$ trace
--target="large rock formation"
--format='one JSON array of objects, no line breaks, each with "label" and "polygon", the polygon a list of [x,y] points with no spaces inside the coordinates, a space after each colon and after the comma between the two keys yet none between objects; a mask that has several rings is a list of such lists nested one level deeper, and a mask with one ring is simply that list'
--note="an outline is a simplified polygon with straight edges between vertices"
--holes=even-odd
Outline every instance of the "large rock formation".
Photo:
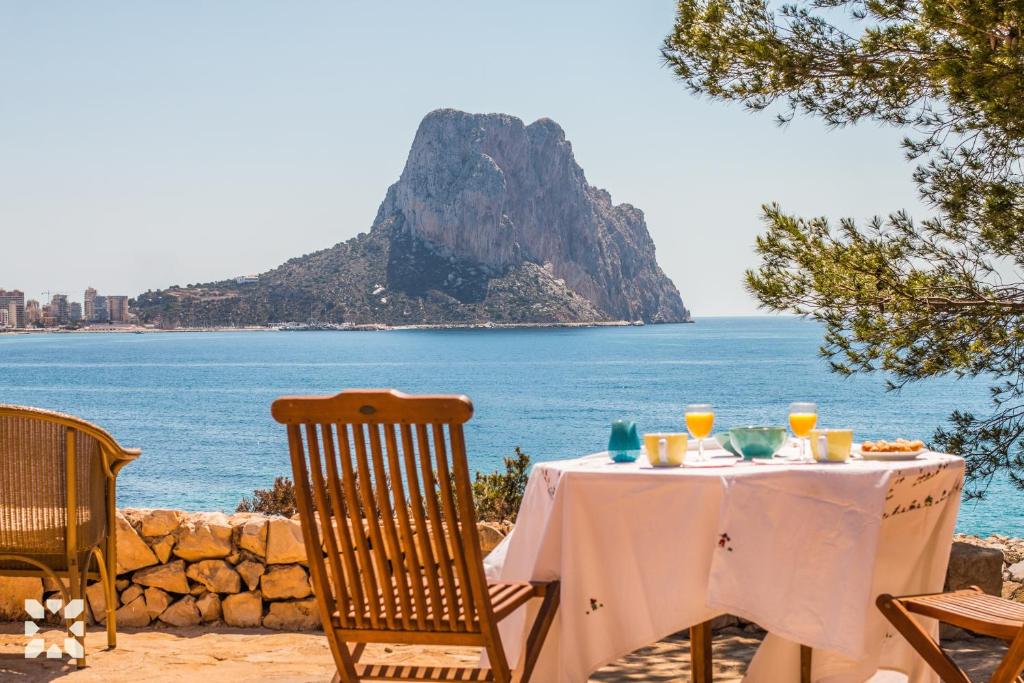
[{"label": "large rock formation", "polygon": [[397,324],[494,322],[513,323],[593,322],[605,320],[685,321],[690,318],[674,285],[660,269],[641,211],[627,204],[614,205],[608,192],[589,185],[560,126],[546,118],[528,125],[505,114],[472,114],[442,109],[428,114],[419,126],[402,177],[389,188],[370,231],[330,249],[294,259],[252,282],[223,282],[140,295],[136,308],[144,320],[188,326],[306,321]]}]

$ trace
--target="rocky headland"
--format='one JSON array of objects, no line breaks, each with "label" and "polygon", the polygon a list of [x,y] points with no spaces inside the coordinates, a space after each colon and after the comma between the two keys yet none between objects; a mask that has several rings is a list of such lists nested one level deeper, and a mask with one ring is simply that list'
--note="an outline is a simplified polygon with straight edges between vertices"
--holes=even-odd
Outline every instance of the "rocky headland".
[{"label": "rocky headland", "polygon": [[659,267],[642,211],[628,204],[614,204],[608,192],[590,185],[573,155],[572,146],[557,123],[545,118],[529,124],[506,114],[473,114],[447,109],[431,112],[421,122],[400,178],[387,191],[370,231],[324,250],[293,259],[259,276],[142,293],[132,304],[141,321],[171,327],[267,325],[291,322],[365,325],[575,323],[611,321],[685,322],[691,319],[675,286]]}]

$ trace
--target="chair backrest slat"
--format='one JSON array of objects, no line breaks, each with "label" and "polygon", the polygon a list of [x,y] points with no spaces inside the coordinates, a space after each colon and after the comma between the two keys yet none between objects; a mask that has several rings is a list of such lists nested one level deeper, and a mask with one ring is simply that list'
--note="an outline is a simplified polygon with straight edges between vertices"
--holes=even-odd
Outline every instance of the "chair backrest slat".
[{"label": "chair backrest slat", "polygon": [[[422,566],[419,561],[412,525],[409,518],[409,505],[405,490],[405,477],[399,476],[391,478],[391,487],[394,503],[394,512],[401,538],[401,546],[405,561],[404,566],[399,562],[415,606],[415,610],[407,603],[403,604],[405,617],[409,619],[415,614],[416,628],[421,630],[426,628],[426,602],[423,583]],[[387,453],[389,472],[403,472],[394,425],[388,425],[385,429],[385,445]],[[410,624],[403,620],[405,628],[411,628]]]},{"label": "chair backrest slat", "polygon": [[[436,424],[431,425],[436,459],[438,466],[438,479],[446,485],[439,485],[440,500],[444,511],[444,517],[448,525],[449,534],[453,529],[457,534],[460,530],[453,526],[452,520],[459,518],[456,510],[455,493],[453,489],[453,477],[449,464],[442,425]],[[463,587],[462,594],[465,613],[469,617],[468,621],[474,621],[476,617],[473,592],[469,589],[471,585],[465,556],[463,543],[453,543],[452,548],[452,559],[459,584]]]},{"label": "chair backrest slat", "polygon": [[[323,459],[318,449],[310,449],[310,471],[312,490],[317,515],[319,520],[345,519],[338,507],[342,501],[338,478],[332,475],[334,456],[334,447],[332,429],[330,425],[320,425],[323,448]],[[331,530],[320,533],[327,555],[331,573],[337,576],[344,576],[341,564],[341,555],[338,543],[338,535]],[[349,614],[352,609],[352,603],[346,582],[339,583],[336,595],[340,614],[344,624],[349,627]],[[326,479],[324,472],[326,467]]]},{"label": "chair backrest slat", "polygon": [[367,615],[372,628],[380,628],[379,616],[375,598],[377,591],[376,575],[372,568],[369,552],[369,544],[361,515],[361,506],[355,484],[356,480],[351,459],[351,449],[349,443],[348,425],[338,424],[338,437],[347,509],[347,517],[337,521],[338,526],[349,526],[352,530],[355,542],[354,547],[344,549],[347,556],[353,562],[353,570],[349,577],[349,585],[354,585],[358,591],[362,582],[362,605],[355,615],[355,619],[360,628],[365,628]]},{"label": "chair backrest slat", "polygon": [[[377,507],[373,489],[374,484],[370,471],[366,449],[365,425],[361,423],[353,426],[353,432],[358,478],[358,488],[361,498],[366,526],[369,533],[371,555],[373,559],[372,567],[363,568],[374,573],[378,590],[373,598],[379,605],[383,605],[383,615],[387,625],[391,630],[396,629],[394,593],[389,587],[390,581],[389,561],[379,525],[380,513]],[[382,482],[375,482],[379,487]]]},{"label": "chair backrest slat", "polygon": [[[459,612],[452,565],[453,561],[449,553],[449,546],[443,532],[444,528],[437,493],[438,488],[442,485],[435,477],[432,465],[433,460],[425,426],[421,424],[415,425],[419,457],[424,484],[424,495],[429,523],[427,527],[424,542],[434,546],[438,570],[439,588],[446,604],[435,604],[434,610],[446,615],[452,631],[457,631]],[[439,542],[433,543],[436,538]]]},{"label": "chair backrest slat", "polygon": [[[415,449],[413,443],[412,428],[407,424],[403,424],[398,426],[401,432],[405,470],[408,482],[410,506],[414,523],[414,534],[413,550],[420,565],[424,569],[423,578],[431,605],[441,605],[442,601],[437,572],[432,569],[436,566],[432,546],[428,535],[428,528],[420,479],[417,470]],[[439,609],[430,610],[434,630],[440,630],[443,616]],[[416,539],[426,539],[426,542],[416,542]],[[425,620],[427,611],[425,607],[423,616]]]},{"label": "chair backrest slat", "polygon": [[410,397],[391,391],[347,391],[333,397],[286,397],[274,402],[273,415],[288,427],[300,512],[319,517],[305,537],[316,591],[324,593],[340,628],[413,632],[466,632],[480,634],[493,620],[478,541],[462,427],[473,411],[466,397]]},{"label": "chair backrest slat", "polygon": [[411,626],[411,592],[406,571],[403,546],[399,543],[395,520],[395,514],[390,498],[396,480],[401,480],[401,470],[389,472],[385,465],[380,431],[381,425],[372,424],[365,426],[368,432],[370,449],[372,460],[379,515],[378,520],[383,533],[385,554],[388,560],[393,588],[392,595],[397,597],[398,618],[404,629],[409,630]]}]

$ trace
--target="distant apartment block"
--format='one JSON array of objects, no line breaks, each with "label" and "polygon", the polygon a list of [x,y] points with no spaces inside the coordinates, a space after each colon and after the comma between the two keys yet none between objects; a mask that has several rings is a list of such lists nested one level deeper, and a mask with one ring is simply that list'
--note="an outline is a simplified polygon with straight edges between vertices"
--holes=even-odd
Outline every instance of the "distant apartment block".
[{"label": "distant apartment block", "polygon": [[109,319],[111,323],[124,323],[128,321],[128,296],[112,295],[107,297],[107,305],[109,313]]},{"label": "distant apartment block", "polygon": [[106,323],[110,321],[110,317],[107,297],[102,295],[96,295],[93,300],[93,304],[92,317],[88,320],[91,322]]},{"label": "distant apartment block", "polygon": [[66,294],[53,294],[50,304],[50,312],[55,325],[64,325],[70,322],[70,305]]},{"label": "distant apartment block", "polygon": [[[0,309],[7,311],[9,319],[14,321],[12,327],[19,328],[25,328],[25,302],[24,293],[19,290],[6,290],[0,289]],[[13,309],[13,315],[10,314]]]},{"label": "distant apartment block", "polygon": [[243,276],[239,276],[235,278],[236,284],[252,284],[257,283],[259,279],[257,275],[247,275]]},{"label": "distant apartment block", "polygon": [[6,309],[0,309],[0,329],[6,329],[11,328],[9,315],[9,311]]},{"label": "distant apartment block", "polygon": [[70,322],[75,323],[80,323],[82,320],[82,304],[73,301],[70,305]]},{"label": "distant apartment block", "polygon": [[35,326],[41,322],[42,318],[42,311],[39,301],[35,300],[28,300],[25,305],[24,310],[25,326]]},{"label": "distant apartment block", "polygon": [[95,320],[95,309],[94,304],[98,293],[95,288],[89,287],[84,291],[83,306],[83,314],[85,322],[91,322]]}]

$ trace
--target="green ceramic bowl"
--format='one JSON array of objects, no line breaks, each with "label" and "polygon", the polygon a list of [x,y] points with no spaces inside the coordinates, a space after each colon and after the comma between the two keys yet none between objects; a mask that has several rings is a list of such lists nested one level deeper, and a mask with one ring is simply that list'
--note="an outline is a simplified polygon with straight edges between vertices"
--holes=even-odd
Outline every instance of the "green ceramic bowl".
[{"label": "green ceramic bowl", "polygon": [[787,433],[786,427],[768,426],[747,426],[730,429],[728,433],[730,442],[736,453],[748,460],[754,458],[771,457],[786,443]]},{"label": "green ceramic bowl", "polygon": [[728,431],[713,434],[713,437],[721,447],[733,455],[740,456],[740,454],[733,448]]}]

